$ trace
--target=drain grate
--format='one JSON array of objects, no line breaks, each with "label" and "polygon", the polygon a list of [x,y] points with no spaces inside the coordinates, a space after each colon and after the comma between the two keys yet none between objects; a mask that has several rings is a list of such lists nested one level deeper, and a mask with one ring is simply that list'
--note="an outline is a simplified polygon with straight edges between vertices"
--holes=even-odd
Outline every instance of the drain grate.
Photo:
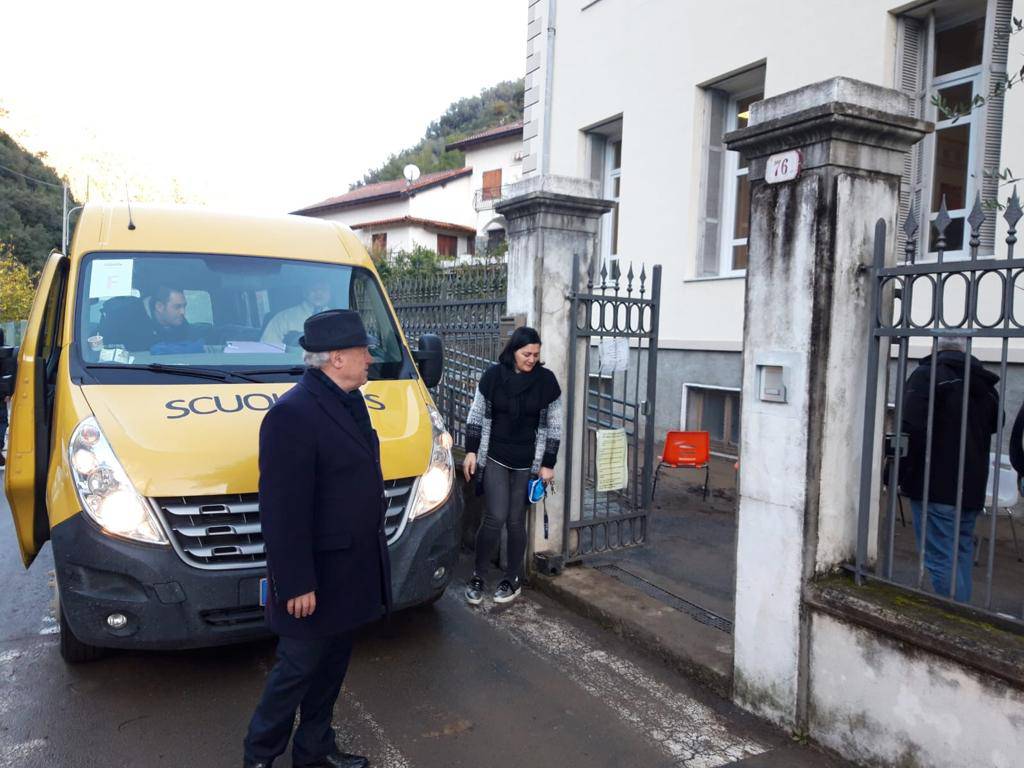
[{"label": "drain grate", "polygon": [[701,623],[728,634],[732,634],[734,624],[729,620],[658,586],[647,580],[628,571],[615,564],[594,565],[595,570],[602,572],[674,609],[684,613]]}]

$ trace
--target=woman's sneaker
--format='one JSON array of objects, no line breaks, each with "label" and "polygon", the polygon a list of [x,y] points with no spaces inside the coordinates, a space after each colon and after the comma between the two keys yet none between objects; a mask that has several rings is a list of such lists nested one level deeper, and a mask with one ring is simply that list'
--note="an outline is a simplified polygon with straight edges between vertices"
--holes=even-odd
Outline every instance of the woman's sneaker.
[{"label": "woman's sneaker", "polygon": [[499,584],[494,596],[495,603],[507,603],[512,601],[521,594],[522,588],[518,579],[512,581],[508,579],[504,579]]},{"label": "woman's sneaker", "polygon": [[465,596],[468,603],[472,605],[478,605],[482,602],[485,586],[483,579],[477,575],[474,574],[469,581],[465,592]]}]

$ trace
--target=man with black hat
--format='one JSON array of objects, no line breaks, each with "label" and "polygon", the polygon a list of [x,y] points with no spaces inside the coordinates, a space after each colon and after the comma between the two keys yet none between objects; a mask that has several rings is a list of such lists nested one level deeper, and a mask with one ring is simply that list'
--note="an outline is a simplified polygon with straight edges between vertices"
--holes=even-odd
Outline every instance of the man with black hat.
[{"label": "man with black hat", "polygon": [[390,607],[390,572],[384,526],[385,500],[378,441],[359,387],[366,383],[370,363],[369,340],[359,314],[351,310],[328,310],[307,318],[299,344],[305,349],[306,373],[266,414],[260,430],[259,463],[259,502],[268,568],[266,622],[279,637],[276,662],[251,721],[245,743],[245,768],[266,768],[286,749],[297,709],[301,715],[292,746],[293,766],[360,768],[369,764],[366,758],[341,752],[336,745],[331,716],[351,656],[353,631],[383,615]]}]

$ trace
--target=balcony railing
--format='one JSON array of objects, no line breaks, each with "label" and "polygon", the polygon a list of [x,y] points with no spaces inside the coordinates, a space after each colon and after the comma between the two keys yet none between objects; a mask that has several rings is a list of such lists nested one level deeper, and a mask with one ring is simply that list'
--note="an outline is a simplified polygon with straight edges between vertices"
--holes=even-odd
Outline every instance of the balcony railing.
[{"label": "balcony railing", "polygon": [[507,197],[510,191],[511,185],[505,185],[498,187],[484,187],[476,190],[474,194],[474,206],[476,211],[480,211],[492,209],[495,203]]}]

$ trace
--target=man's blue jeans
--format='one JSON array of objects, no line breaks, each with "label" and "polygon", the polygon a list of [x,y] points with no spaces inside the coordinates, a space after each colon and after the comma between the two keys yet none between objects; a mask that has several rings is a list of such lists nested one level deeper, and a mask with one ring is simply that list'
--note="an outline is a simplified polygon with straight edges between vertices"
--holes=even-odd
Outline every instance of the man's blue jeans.
[{"label": "man's blue jeans", "polygon": [[[933,588],[938,595],[948,597],[950,593],[955,533],[955,505],[928,502],[927,531],[925,546],[925,566],[930,575]],[[975,523],[980,510],[963,509],[961,513],[959,541],[955,543],[958,548],[955,597],[957,601],[968,602],[971,598]],[[921,500],[911,500],[916,541],[920,552],[923,510]]]}]

